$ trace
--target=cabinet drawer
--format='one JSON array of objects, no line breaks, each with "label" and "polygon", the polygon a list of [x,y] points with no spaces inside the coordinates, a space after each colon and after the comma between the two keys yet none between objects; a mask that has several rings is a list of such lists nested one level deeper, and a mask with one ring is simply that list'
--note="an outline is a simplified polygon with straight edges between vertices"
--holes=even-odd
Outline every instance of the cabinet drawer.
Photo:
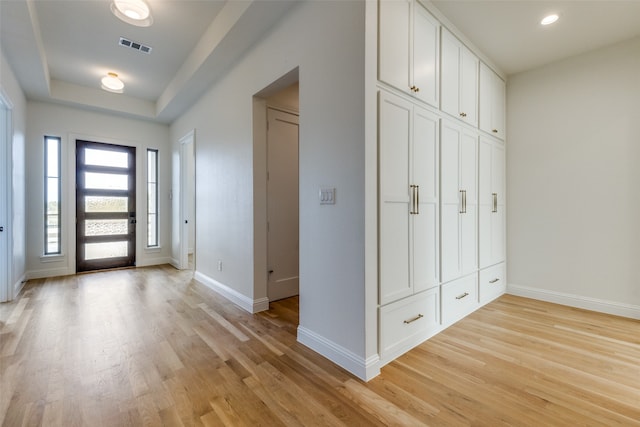
[{"label": "cabinet drawer", "polygon": [[506,291],[505,262],[482,270],[481,269],[479,277],[479,289],[480,303],[485,304],[505,293]]},{"label": "cabinet drawer", "polygon": [[454,281],[441,286],[442,310],[442,321],[443,325],[447,326],[455,322],[470,313],[478,307],[478,295],[477,291],[478,279],[477,273]]},{"label": "cabinet drawer", "polygon": [[383,360],[390,360],[425,340],[439,327],[438,319],[439,293],[436,287],[380,308],[380,353]]}]

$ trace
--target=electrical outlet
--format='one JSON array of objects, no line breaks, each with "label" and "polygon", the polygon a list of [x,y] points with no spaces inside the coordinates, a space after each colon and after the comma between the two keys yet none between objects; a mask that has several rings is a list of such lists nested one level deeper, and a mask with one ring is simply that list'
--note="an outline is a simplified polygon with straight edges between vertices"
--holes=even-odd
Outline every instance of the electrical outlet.
[{"label": "electrical outlet", "polygon": [[218,260],[217,267],[218,271],[222,271],[222,261],[220,260]]}]

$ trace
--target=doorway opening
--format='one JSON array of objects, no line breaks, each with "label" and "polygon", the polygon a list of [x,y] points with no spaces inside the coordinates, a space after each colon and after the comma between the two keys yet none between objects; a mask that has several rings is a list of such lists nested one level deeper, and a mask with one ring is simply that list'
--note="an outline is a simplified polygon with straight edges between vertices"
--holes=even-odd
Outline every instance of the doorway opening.
[{"label": "doorway opening", "polygon": [[296,68],[279,79],[255,95],[254,100],[254,203],[255,214],[254,227],[256,248],[254,261],[255,283],[254,300],[268,300],[270,310],[284,305],[288,313],[295,313],[295,321],[298,325],[300,285],[299,264],[299,100],[298,68]]},{"label": "doorway opening", "polygon": [[88,141],[76,140],[76,271],[81,272],[104,269],[134,266],[136,257],[136,148]]}]

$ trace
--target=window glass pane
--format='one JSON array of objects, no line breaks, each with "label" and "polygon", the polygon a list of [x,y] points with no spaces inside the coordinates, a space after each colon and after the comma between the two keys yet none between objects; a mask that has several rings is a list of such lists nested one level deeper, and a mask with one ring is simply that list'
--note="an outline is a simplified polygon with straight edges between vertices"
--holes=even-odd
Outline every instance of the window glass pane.
[{"label": "window glass pane", "polygon": [[153,214],[157,213],[156,211],[157,201],[157,197],[156,184],[152,183],[148,183],[148,213]]},{"label": "window glass pane", "polygon": [[46,202],[47,214],[59,214],[59,196],[58,192],[59,188],[59,178],[47,178],[47,200]]},{"label": "window glass pane", "polygon": [[89,260],[107,258],[124,257],[128,255],[128,241],[120,241],[118,242],[92,243],[85,244],[85,260]]},{"label": "window glass pane", "polygon": [[58,164],[59,166],[59,140],[52,138],[47,138],[47,160],[46,158],[47,166],[47,170],[46,172],[48,177],[58,177],[59,175]]},{"label": "window glass pane", "polygon": [[99,212],[128,212],[128,197],[113,197],[91,196],[85,196],[85,211],[90,213]]},{"label": "window glass pane", "polygon": [[157,217],[155,214],[152,214],[148,215],[148,246],[157,246]]},{"label": "window glass pane", "polygon": [[153,150],[148,150],[148,182],[156,182],[157,173],[156,169],[157,165],[157,152]]},{"label": "window glass pane", "polygon": [[60,236],[59,223],[59,215],[46,215],[46,253],[49,254],[55,253],[59,253],[59,240]]},{"label": "window glass pane", "polygon": [[122,190],[128,190],[128,175],[112,174],[101,173],[85,172],[85,188],[92,189],[99,189]]},{"label": "window glass pane", "polygon": [[128,226],[129,222],[127,219],[117,220],[108,219],[110,220],[85,220],[85,235],[88,236],[115,235],[123,235],[128,234]]},{"label": "window glass pane", "polygon": [[111,167],[128,168],[128,152],[123,152],[107,150],[91,149],[87,148],[85,151],[85,164],[90,165],[104,166]]}]

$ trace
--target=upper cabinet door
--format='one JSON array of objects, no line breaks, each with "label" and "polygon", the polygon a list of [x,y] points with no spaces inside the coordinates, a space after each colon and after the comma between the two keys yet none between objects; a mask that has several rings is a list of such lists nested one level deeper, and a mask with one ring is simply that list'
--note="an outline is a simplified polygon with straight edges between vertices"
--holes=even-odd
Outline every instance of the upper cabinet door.
[{"label": "upper cabinet door", "polygon": [[459,113],[459,76],[460,72],[459,49],[459,43],[455,37],[449,32],[443,28],[442,30],[441,43],[441,109],[455,117],[460,118]]},{"label": "upper cabinet door", "polygon": [[439,86],[438,82],[439,66],[439,41],[440,23],[423,7],[412,0],[380,0],[379,5],[379,72],[378,79],[437,108],[439,100]]},{"label": "upper cabinet door", "polygon": [[378,79],[405,92],[410,92],[410,62],[411,6],[411,0],[393,1],[381,0],[379,4],[379,52]]},{"label": "upper cabinet door", "polygon": [[480,129],[498,138],[505,139],[505,98],[506,86],[504,81],[484,63],[480,63],[480,98],[479,125]]},{"label": "upper cabinet door", "polygon": [[412,83],[409,89],[414,93],[416,97],[429,104],[438,107],[439,103],[439,51],[440,39],[439,41],[440,27],[439,22],[423,7],[417,3],[414,4],[413,52],[411,68],[412,74]]},{"label": "upper cabinet door", "polygon": [[453,116],[473,126],[478,126],[478,77],[479,59],[446,29],[442,27],[441,44],[441,109]]},{"label": "upper cabinet door", "polygon": [[461,45],[460,50],[460,109],[462,120],[476,127],[478,126],[478,82],[479,60],[469,49]]}]

